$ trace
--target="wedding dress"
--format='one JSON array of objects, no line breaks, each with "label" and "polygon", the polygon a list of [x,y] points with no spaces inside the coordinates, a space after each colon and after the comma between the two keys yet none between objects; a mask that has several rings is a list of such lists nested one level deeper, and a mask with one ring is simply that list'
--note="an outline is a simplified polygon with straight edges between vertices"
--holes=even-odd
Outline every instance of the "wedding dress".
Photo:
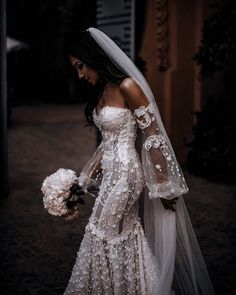
[{"label": "wedding dress", "polygon": [[93,212],[87,225],[85,235],[80,247],[77,258],[70,281],[65,294],[154,294],[153,292],[158,269],[153,256],[145,238],[138,214],[138,200],[143,187],[143,172],[139,157],[135,149],[136,129],[136,124],[134,116],[129,109],[115,107],[105,106],[97,116],[95,109],[93,114],[95,123],[100,129],[103,136],[103,140],[93,157],[82,171],[88,173],[88,169],[92,169],[89,174],[99,166],[101,161],[103,176],[98,197],[93,208]]},{"label": "wedding dress", "polygon": [[[145,184],[143,167],[135,147],[135,142],[137,134],[137,128],[141,128],[146,138],[144,147],[147,152],[154,152],[150,157],[154,162],[158,158],[157,179],[161,180],[161,176],[165,169],[165,161],[168,157],[168,150],[162,137],[158,132],[151,105],[147,106],[141,106],[133,112],[129,109],[109,106],[105,106],[97,113],[94,108],[93,115],[94,122],[101,131],[103,139],[93,156],[84,167],[80,176],[80,181],[87,180],[87,187],[91,180],[96,181],[99,187],[99,192],[94,205],[93,211],[85,230],[85,234],[80,246],[70,280],[64,294],[122,295],[136,294],[145,295],[166,295],[174,294],[173,284],[174,268],[178,277],[178,266],[175,260],[176,238],[176,213],[165,209],[159,201],[157,205],[160,213],[159,217],[164,214],[173,217],[170,223],[166,225],[159,219],[161,229],[167,239],[160,237],[160,247],[157,251],[158,255],[154,255],[155,249],[151,249],[152,243],[147,241],[138,213],[138,201]],[[173,187],[169,192],[168,183],[164,182],[159,194],[164,196],[168,193],[175,196],[176,192]],[[194,291],[194,287],[189,285],[189,290],[181,294],[214,294],[210,288],[208,293],[201,293],[201,287],[196,287],[199,293]],[[180,187],[175,190],[186,190],[186,187]],[[181,201],[179,197],[177,207]]]},{"label": "wedding dress", "polygon": [[[214,291],[182,196],[189,191],[182,171],[165,130],[154,96],[145,78],[130,59],[117,45],[114,41],[101,31],[95,28],[90,28],[86,30],[111,61],[138,84],[149,102],[147,105],[139,105],[133,112],[129,109],[111,106],[104,106],[99,112],[93,111],[93,120],[102,133],[103,140],[94,154],[82,170],[78,180],[85,190],[94,185],[98,187],[98,193],[77,257],[65,294],[121,295],[215,295]],[[175,212],[164,209],[160,198],[171,199],[178,197]],[[142,190],[144,194],[144,230],[142,227],[138,213],[138,201]],[[140,158],[135,148],[135,142],[138,127],[142,132],[142,150]]]}]

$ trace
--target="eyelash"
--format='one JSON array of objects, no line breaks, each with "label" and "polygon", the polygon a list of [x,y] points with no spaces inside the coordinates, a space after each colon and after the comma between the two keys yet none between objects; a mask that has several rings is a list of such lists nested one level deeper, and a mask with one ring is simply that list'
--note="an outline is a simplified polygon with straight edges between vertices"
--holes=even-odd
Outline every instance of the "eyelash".
[{"label": "eyelash", "polygon": [[76,69],[77,68],[80,70],[82,70],[84,65],[84,63],[77,63],[76,65]]}]

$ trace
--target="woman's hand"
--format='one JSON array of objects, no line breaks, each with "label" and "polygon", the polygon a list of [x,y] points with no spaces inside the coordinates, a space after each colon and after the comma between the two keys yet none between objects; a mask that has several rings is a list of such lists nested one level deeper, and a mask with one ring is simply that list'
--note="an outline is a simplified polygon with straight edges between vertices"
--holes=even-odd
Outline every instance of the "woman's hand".
[{"label": "woman's hand", "polygon": [[173,211],[177,210],[173,207],[175,205],[178,198],[177,196],[176,198],[175,198],[168,200],[164,198],[160,198],[163,206],[165,209],[169,209]]}]

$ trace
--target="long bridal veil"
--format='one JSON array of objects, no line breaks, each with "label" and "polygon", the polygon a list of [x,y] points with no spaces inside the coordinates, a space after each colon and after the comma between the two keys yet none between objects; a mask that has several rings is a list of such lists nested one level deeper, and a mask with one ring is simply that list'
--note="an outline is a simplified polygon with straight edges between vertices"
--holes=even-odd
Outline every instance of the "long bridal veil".
[{"label": "long bridal veil", "polygon": [[152,108],[157,123],[160,136],[159,139],[162,145],[162,151],[168,160],[167,171],[167,180],[165,190],[170,194],[165,194],[165,198],[170,199],[179,196],[176,206],[176,211],[165,210],[160,200],[160,187],[156,182],[154,164],[147,149],[142,144],[142,163],[144,171],[146,185],[145,189],[144,212],[144,222],[145,234],[159,265],[159,274],[157,280],[157,289],[155,294],[160,295],[180,294],[181,295],[196,295],[201,294],[208,295],[215,294],[191,223],[182,195],[188,192],[188,188],[183,174],[181,168],[178,163],[162,122],[161,117],[155,99],[149,86],[143,75],[125,53],[105,34],[101,31],[95,28],[89,28],[88,32],[115,65],[121,69],[139,85],[147,98]]}]

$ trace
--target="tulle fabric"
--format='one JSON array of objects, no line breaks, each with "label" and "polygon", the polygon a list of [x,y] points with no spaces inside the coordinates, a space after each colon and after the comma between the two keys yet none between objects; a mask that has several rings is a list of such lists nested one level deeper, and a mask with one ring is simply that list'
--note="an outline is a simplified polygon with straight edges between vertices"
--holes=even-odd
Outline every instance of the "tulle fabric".
[{"label": "tulle fabric", "polygon": [[215,294],[201,252],[182,196],[180,196],[177,202],[176,208],[176,212],[164,209],[159,199],[150,200],[149,198],[145,198],[144,213],[145,225],[145,235],[149,237],[148,241],[151,248],[157,259],[161,265],[161,275],[158,279],[158,289],[156,294],[172,294],[170,290],[174,290],[176,295],[200,295]]},{"label": "tulle fabric", "polygon": [[[157,278],[157,286],[154,294],[159,295],[170,295],[174,294],[189,295],[208,295],[215,294],[200,250],[184,202],[182,195],[188,192],[188,190],[182,170],[178,163],[162,122],[160,114],[151,90],[144,77],[133,63],[124,53],[109,37],[99,30],[90,27],[88,30],[90,34],[111,60],[139,85],[147,98],[153,113],[158,130],[158,134],[162,136],[169,152],[171,157],[171,168],[166,170],[165,174],[166,178],[162,187],[165,194],[160,194],[160,184],[157,180],[158,173],[154,162],[149,150],[144,145],[147,137],[143,136],[142,158],[142,163],[146,181],[144,208],[144,219],[145,235],[152,249],[160,268]],[[169,199],[179,196],[176,207],[176,212],[165,210],[160,201],[160,196]],[[90,163],[93,171],[99,167],[98,161],[97,164]],[[160,155],[160,150],[156,149],[156,153]],[[176,192],[171,194],[171,189]],[[98,159],[100,154],[98,150]],[[95,177],[90,174],[91,178]],[[155,135],[156,130],[152,135]],[[95,159],[97,155],[95,152]]]},{"label": "tulle fabric", "polygon": [[[112,61],[118,67],[130,77],[139,85],[146,97],[149,102],[150,106],[149,108],[151,109],[155,118],[156,125],[158,129],[158,133],[163,137],[171,158],[172,165],[170,170],[168,168],[167,175],[168,180],[172,182],[176,186],[180,186],[186,189],[181,193],[183,194],[188,192],[188,188],[183,174],[180,165],[179,165],[172,147],[162,122],[161,118],[155,99],[149,86],[146,80],[142,74],[139,70],[124,52],[117,46],[115,42],[111,40],[108,36],[101,31],[95,28],[89,28],[88,30],[90,34],[102,49]],[[143,149],[142,156],[142,162],[145,170],[150,169],[148,170],[156,171],[152,168],[153,162],[150,167],[151,162],[147,163],[148,155],[148,151]],[[156,184],[156,180],[155,175],[151,177],[146,178],[146,180],[149,184],[149,186]],[[139,108],[138,113],[142,112],[142,108]],[[145,138],[143,136],[143,141]]]}]

